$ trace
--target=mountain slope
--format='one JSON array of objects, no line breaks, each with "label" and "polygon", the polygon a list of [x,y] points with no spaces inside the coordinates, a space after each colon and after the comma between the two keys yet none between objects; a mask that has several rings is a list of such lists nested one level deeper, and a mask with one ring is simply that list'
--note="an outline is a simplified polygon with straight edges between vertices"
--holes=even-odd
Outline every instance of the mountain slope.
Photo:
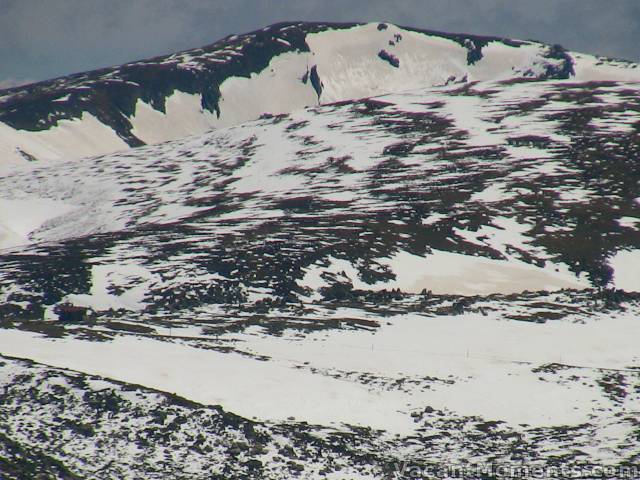
[{"label": "mountain slope", "polygon": [[19,164],[33,159],[44,160],[101,154],[148,143],[156,143],[257,118],[262,113],[286,113],[302,107],[466,80],[502,80],[511,78],[601,80],[639,80],[640,76],[635,65],[566,52],[560,47],[533,42],[467,35],[455,35],[397,27],[389,24],[333,24],[289,23],[275,25],[249,34],[232,36],[206,47],[111,68],[83,73],[0,92],[0,152],[6,169],[9,162]]},{"label": "mountain slope", "polygon": [[[206,292],[212,277],[260,290],[265,288],[280,298],[303,293],[304,284],[316,275],[315,289],[324,284],[322,269],[348,262],[350,281],[367,288],[431,289],[441,293],[491,293],[566,287],[605,286],[624,276],[625,263],[616,262],[617,255],[637,251],[640,212],[637,165],[639,105],[634,84],[594,83],[585,84],[506,82],[457,85],[314,108],[185,139],[113,155],[70,161],[4,176],[0,181],[3,193],[2,246],[20,248],[19,255],[6,254],[2,277],[16,288],[21,278],[50,305],[65,295],[50,293],[48,284],[60,285],[71,271],[84,272],[70,291],[87,293],[91,284],[91,257],[100,257],[103,265],[125,263],[128,252],[135,252],[134,267],[145,280],[138,293],[150,298],[169,286],[159,280],[166,271],[192,271]],[[454,261],[452,289],[442,287],[444,271],[432,279],[404,274],[407,261],[435,271]],[[496,273],[485,287],[463,288],[458,275],[465,271],[470,283],[487,268]],[[31,261],[53,248],[64,261],[33,271]],[[38,204],[39,216],[24,214]],[[31,249],[20,246],[35,241]]]},{"label": "mountain slope", "polygon": [[[179,395],[193,402],[193,411],[215,405],[265,426],[262,449],[244,445],[246,463],[227,469],[227,478],[290,478],[289,461],[311,478],[322,478],[326,467],[340,478],[378,477],[406,466],[422,469],[424,458],[441,466],[462,462],[511,464],[514,455],[546,468],[557,463],[568,470],[589,462],[621,469],[637,461],[638,356],[635,344],[640,306],[637,272],[639,202],[637,120],[640,113],[636,84],[506,81],[446,86],[310,108],[196,136],[110,155],[59,162],[2,176],[5,231],[23,232],[8,239],[0,259],[3,328],[0,332],[1,354],[35,360],[46,370],[55,367]],[[70,435],[79,449],[54,458],[90,479],[98,465],[78,453],[95,441],[57,422],[48,445],[53,449],[60,435]],[[3,421],[10,440],[24,446],[35,445],[30,430],[11,418],[37,419],[19,408],[21,395],[14,379],[5,381],[9,409]],[[69,325],[55,320],[55,306],[65,302],[92,307],[97,317]],[[107,457],[106,472],[155,472],[158,467],[125,455]],[[212,450],[190,465],[191,478],[207,478],[207,458],[225,466],[228,453]],[[115,418],[101,425],[96,445],[127,442],[113,432],[124,419]],[[276,432],[288,432],[277,448],[299,441],[292,454],[275,454],[270,446]],[[316,448],[335,450],[319,438],[341,439],[335,456],[318,455]],[[91,422],[90,405],[74,404],[83,425]],[[207,430],[210,441],[225,443],[228,433]],[[173,448],[187,448],[195,438],[180,435]],[[68,398],[92,398],[92,390],[82,387]],[[47,205],[38,219],[24,205]],[[126,394],[118,403],[133,408]],[[26,367],[10,363],[22,376]],[[139,451],[149,451],[141,436]]]},{"label": "mountain slope", "polygon": [[[535,476],[597,478],[640,478],[640,357],[637,346],[640,325],[640,84],[619,80],[635,68],[568,53],[575,76],[565,79],[569,59],[549,59],[550,49],[538,44],[474,38],[474,48],[462,37],[402,30],[400,43],[424,41],[421,48],[400,49],[394,26],[313,26],[296,24],[271,27],[252,37],[229,38],[227,43],[272,38],[261,54],[275,72],[220,83],[220,120],[195,106],[172,117],[171,103],[185,93],[173,92],[176,72],[154,77],[157,106],[166,98],[166,118],[148,106],[147,134],[164,138],[158,118],[173,122],[171,134],[195,133],[175,140],[80,158],[39,159],[12,165],[0,174],[0,474],[9,478],[178,478],[263,479],[494,478]],[[313,105],[224,127],[231,97],[229,84],[250,95],[254,115],[266,105]],[[121,118],[141,133],[142,87],[131,87],[137,114]],[[57,313],[67,304],[89,308],[87,318],[63,321]],[[374,97],[327,102],[379,88],[395,89],[418,86]],[[16,118],[38,118],[27,102],[14,111]],[[258,89],[282,81],[292,95]],[[97,82],[88,95],[102,95],[104,77],[77,81]],[[221,51],[186,60],[197,68]],[[306,85],[295,73],[312,58]],[[411,59],[421,51],[425,56],[411,78]],[[215,123],[190,123],[187,110]],[[274,44],[300,49],[272,56]],[[331,51],[336,69],[321,61],[322,51]],[[152,60],[153,69],[177,59]],[[336,51],[358,50],[340,60]],[[457,79],[445,81],[458,64]],[[489,79],[478,82],[484,67]],[[318,106],[318,78],[323,85]]]}]

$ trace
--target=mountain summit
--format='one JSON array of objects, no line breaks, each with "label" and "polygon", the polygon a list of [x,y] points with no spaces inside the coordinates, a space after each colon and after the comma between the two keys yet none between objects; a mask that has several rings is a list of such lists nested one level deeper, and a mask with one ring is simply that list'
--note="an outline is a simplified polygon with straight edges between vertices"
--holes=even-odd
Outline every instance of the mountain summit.
[{"label": "mountain summit", "polygon": [[527,41],[419,30],[387,24],[337,24],[296,22],[278,24],[247,34],[230,36],[206,47],[10,89],[0,92],[0,154],[4,165],[34,160],[47,160],[109,153],[117,150],[174,139],[251,120],[265,113],[275,114],[286,113],[304,107],[458,82],[516,80],[640,80],[640,73],[635,64],[615,61],[565,51],[562,47]]}]

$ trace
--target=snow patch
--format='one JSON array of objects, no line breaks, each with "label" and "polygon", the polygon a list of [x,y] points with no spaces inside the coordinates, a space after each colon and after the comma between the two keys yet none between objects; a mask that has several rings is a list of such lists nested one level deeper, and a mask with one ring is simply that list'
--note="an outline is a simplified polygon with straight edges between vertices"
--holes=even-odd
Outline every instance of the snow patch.
[{"label": "snow patch", "polygon": [[92,265],[92,286],[89,294],[69,294],[66,299],[75,305],[89,307],[96,311],[115,310],[124,309],[134,311],[143,309],[146,305],[144,301],[146,295],[151,284],[159,282],[161,278],[144,267],[132,264],[123,264],[119,265]]},{"label": "snow patch", "polygon": [[622,250],[618,252],[609,260],[609,264],[613,271],[613,284],[616,288],[628,291],[640,291],[640,249],[634,250]]},{"label": "snow patch", "polygon": [[94,116],[84,111],[81,118],[70,120],[59,120],[58,125],[46,130],[33,132],[24,130],[16,130],[0,121],[0,173],[29,164],[19,152],[23,151],[38,160],[49,161],[64,158],[77,158],[128,149],[128,145],[109,127],[101,122]]},{"label": "snow patch", "polygon": [[0,250],[7,249],[31,243],[30,235],[48,222],[76,210],[78,206],[50,199],[41,199],[33,198],[17,200],[0,199]]},{"label": "snow patch", "polygon": [[419,293],[424,289],[429,290],[436,294],[485,295],[496,293],[516,293],[524,291],[557,290],[564,288],[576,288],[580,289],[590,286],[586,280],[577,278],[567,271],[562,271],[549,268],[543,269],[515,259],[505,261],[482,257],[474,257],[456,253],[435,250],[423,257],[400,251],[392,257],[378,259],[378,263],[389,267],[396,276],[395,280],[368,284],[360,279],[358,269],[346,260],[330,257],[326,259],[328,266],[314,265],[307,269],[301,285],[315,290],[328,285],[327,274],[337,275],[338,280],[351,282],[356,289],[373,290],[393,289],[397,288],[408,293]]}]

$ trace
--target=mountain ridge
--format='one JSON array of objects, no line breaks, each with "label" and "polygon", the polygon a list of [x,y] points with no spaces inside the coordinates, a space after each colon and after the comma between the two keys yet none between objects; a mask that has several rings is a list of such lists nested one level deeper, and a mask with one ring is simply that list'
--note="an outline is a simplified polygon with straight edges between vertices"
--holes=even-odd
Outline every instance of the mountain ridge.
[{"label": "mountain ridge", "polygon": [[[0,154],[16,163],[83,155],[94,155],[177,138],[254,119],[264,113],[278,114],[313,105],[373,96],[406,89],[426,87],[453,81],[498,80],[513,78],[546,79],[568,79],[576,76],[576,68],[587,60],[558,46],[486,36],[454,34],[396,26],[384,23],[352,24],[285,22],[241,35],[232,35],[204,47],[0,91]],[[614,68],[623,77],[640,78],[633,64],[614,63],[593,57],[587,61]]]}]

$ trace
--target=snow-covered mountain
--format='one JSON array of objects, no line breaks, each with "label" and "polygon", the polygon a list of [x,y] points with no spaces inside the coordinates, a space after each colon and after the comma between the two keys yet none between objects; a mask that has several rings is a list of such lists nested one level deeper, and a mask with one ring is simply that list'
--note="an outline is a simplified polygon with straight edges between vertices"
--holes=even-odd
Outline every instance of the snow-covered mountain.
[{"label": "snow-covered mountain", "polygon": [[66,158],[108,153],[127,148],[170,140],[258,118],[263,113],[279,114],[310,106],[456,82],[525,78],[532,79],[613,80],[640,81],[640,72],[635,64],[604,59],[566,51],[560,47],[529,41],[518,41],[489,37],[449,34],[398,27],[390,24],[336,24],[284,23],[247,34],[230,36],[207,47],[11,89],[0,92],[0,157],[6,169],[8,163]]},{"label": "snow-covered mountain", "polygon": [[[634,64],[604,60],[536,43],[401,29],[387,24],[335,25],[280,24],[198,50],[3,92],[5,167],[0,176],[0,475],[9,478],[135,478],[304,479],[453,478],[499,478],[541,475],[596,477],[604,466],[613,478],[640,478],[640,319],[640,91]],[[88,319],[62,323],[56,314],[65,303],[92,309]]]}]

